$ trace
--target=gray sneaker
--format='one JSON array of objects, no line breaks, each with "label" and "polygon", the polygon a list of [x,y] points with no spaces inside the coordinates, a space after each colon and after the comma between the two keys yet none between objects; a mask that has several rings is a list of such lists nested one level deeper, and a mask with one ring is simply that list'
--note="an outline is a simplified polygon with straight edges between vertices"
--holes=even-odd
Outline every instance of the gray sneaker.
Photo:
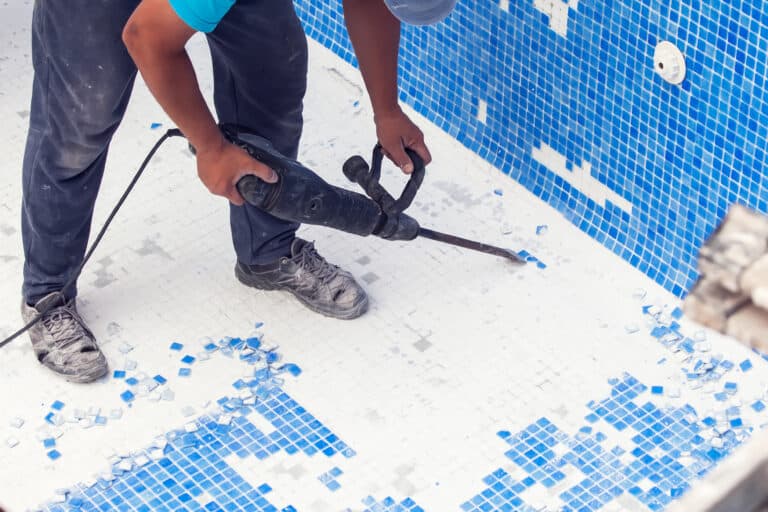
[{"label": "gray sneaker", "polygon": [[264,290],[283,290],[291,293],[308,308],[323,315],[340,319],[354,319],[365,313],[368,307],[368,296],[351,274],[328,262],[315,250],[314,244],[296,237],[291,246],[291,256],[280,258],[276,263],[265,265],[248,265],[238,262],[235,268],[235,274],[238,280],[246,285]]},{"label": "gray sneaker", "polygon": [[77,312],[75,298],[67,302],[60,294],[54,292],[44,297],[33,306],[28,305],[22,300],[22,316],[26,324],[31,321],[39,312],[52,305],[52,308],[28,331],[37,359],[44,365],[70,382],[85,383],[95,381],[107,373],[108,365],[105,356],[100,350],[93,335]]}]

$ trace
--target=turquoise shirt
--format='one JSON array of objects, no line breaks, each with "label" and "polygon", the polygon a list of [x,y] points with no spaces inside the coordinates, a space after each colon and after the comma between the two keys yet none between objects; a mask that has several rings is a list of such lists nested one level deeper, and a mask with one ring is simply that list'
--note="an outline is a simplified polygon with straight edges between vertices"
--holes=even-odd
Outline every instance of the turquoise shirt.
[{"label": "turquoise shirt", "polygon": [[193,29],[203,32],[210,32],[214,30],[218,24],[235,2],[237,0],[170,0],[170,4],[178,16]]}]

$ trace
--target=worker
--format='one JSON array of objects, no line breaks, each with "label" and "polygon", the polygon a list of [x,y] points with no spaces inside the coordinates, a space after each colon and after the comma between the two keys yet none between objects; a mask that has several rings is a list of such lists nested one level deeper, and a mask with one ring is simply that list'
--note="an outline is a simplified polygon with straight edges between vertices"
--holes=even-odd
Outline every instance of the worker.
[{"label": "worker", "polygon": [[[38,361],[71,382],[91,382],[107,374],[109,364],[76,306],[77,284],[63,288],[84,258],[94,207],[111,140],[124,115],[138,69],[152,94],[195,149],[198,177],[211,192],[229,199],[231,232],[236,255],[235,274],[240,283],[259,289],[289,291],[309,309],[334,318],[353,319],[367,311],[368,296],[350,273],[326,261],[309,242],[296,237],[297,223],[280,220],[243,202],[234,184],[248,173],[272,183],[278,179],[276,173],[224,139],[202,95],[185,44],[197,32],[205,32],[212,57],[215,108],[218,122],[241,125],[265,138],[281,153],[294,159],[298,153],[307,71],[307,40],[291,0],[35,0],[32,25],[32,55],[34,74],[29,130],[23,163],[22,233],[24,252],[22,316],[27,323],[44,310],[43,318],[28,331]],[[411,148],[428,164],[431,158],[421,131],[398,106],[397,63],[401,22],[423,25],[439,22],[451,12],[456,0],[343,0],[346,24],[373,107],[376,135],[387,156],[407,174],[414,168],[404,149]]]}]

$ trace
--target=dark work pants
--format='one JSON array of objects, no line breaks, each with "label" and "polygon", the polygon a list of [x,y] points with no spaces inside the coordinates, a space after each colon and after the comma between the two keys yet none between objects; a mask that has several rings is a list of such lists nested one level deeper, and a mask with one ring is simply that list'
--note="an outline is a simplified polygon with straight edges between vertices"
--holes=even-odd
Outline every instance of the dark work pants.
[{"label": "dark work pants", "polygon": [[[89,235],[94,205],[103,174],[110,141],[124,114],[137,71],[121,40],[122,30],[139,0],[36,0],[33,13],[32,44],[34,78],[29,130],[23,164],[22,234],[25,256],[23,294],[29,304],[62,287],[83,259]],[[302,104],[306,86],[307,56],[306,38],[290,0],[239,0],[208,38],[214,70],[214,101],[219,122],[240,124],[266,138],[284,155],[296,158],[302,127]],[[237,259],[248,264],[264,264],[287,254],[298,225],[285,222],[249,206],[237,207],[230,204],[230,224]],[[75,285],[64,291],[68,298],[76,296]],[[197,179],[191,171],[189,179]]]}]

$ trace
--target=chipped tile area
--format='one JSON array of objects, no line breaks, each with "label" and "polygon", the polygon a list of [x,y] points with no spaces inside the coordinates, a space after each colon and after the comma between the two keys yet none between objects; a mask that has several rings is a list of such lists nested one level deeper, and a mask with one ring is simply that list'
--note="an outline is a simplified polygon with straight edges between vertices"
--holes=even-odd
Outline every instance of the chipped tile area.
[{"label": "chipped tile area", "polygon": [[[584,234],[567,219],[411,111],[425,133],[435,159],[410,213],[427,227],[526,252],[531,262],[523,268],[428,240],[393,243],[312,228],[301,229],[329,259],[356,274],[371,296],[371,311],[358,321],[339,322],[312,314],[286,294],[256,292],[235,282],[226,203],[208,194],[198,181],[187,145],[173,140],[163,147],[118,216],[80,281],[79,307],[107,355],[111,373],[94,385],[68,385],[39,366],[25,338],[0,350],[0,462],[0,505],[9,510],[170,510],[389,511],[500,510],[642,511],[663,509],[766,424],[768,363],[758,354],[687,321],[673,296]],[[17,329],[22,254],[18,227],[21,161],[25,135],[31,66],[25,44],[31,3],[0,6],[6,24],[0,25],[0,111],[6,157],[0,163],[0,337]],[[340,166],[351,154],[369,155],[375,138],[369,106],[356,71],[313,42],[301,160],[333,183],[347,187]],[[172,126],[140,82],[115,140],[93,222],[99,226],[163,127]],[[195,37],[189,45],[206,97],[212,94],[205,40]],[[401,187],[402,176],[390,166],[382,176],[386,186]]]}]

